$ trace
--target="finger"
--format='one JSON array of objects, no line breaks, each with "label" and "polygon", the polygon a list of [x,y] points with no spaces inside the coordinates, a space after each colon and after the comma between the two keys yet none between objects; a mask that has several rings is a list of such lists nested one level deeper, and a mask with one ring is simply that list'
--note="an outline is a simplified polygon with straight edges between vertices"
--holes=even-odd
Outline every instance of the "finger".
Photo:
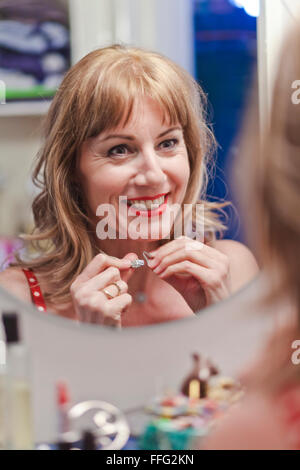
[{"label": "finger", "polygon": [[[223,253],[216,249],[212,247],[197,240],[194,240],[186,236],[182,236],[166,244],[151,252],[155,257],[154,261],[158,261],[163,259],[166,256],[175,251],[181,247],[185,247],[186,251],[191,251],[196,250],[202,252],[209,257],[222,261],[224,257]],[[153,265],[154,268],[154,262]]]},{"label": "finger", "polygon": [[103,271],[99,274],[95,276],[91,279],[84,283],[82,287],[80,287],[80,293],[83,295],[90,295],[94,291],[101,290],[105,288],[111,284],[120,280],[121,278],[119,269],[113,266],[110,266]]},{"label": "finger", "polygon": [[106,305],[104,311],[104,316],[114,316],[114,315],[122,313],[132,302],[132,297],[129,293],[125,293],[119,296],[118,296],[113,299],[109,300]]},{"label": "finger", "polygon": [[80,322],[87,323],[91,323],[92,321],[92,317],[93,313],[90,309],[86,308],[87,309],[81,310],[78,313],[78,319]]},{"label": "finger", "polygon": [[121,326],[121,314],[119,313],[115,314],[110,315],[112,316],[105,316],[102,324],[106,326],[111,326],[115,327],[117,326]]},{"label": "finger", "polygon": [[200,242],[198,242],[198,246],[194,244],[195,240],[193,240],[187,237],[180,237],[169,242],[155,250],[150,252],[155,258],[149,262],[150,267],[156,267],[162,259],[171,254],[181,249],[191,250],[195,249],[202,250],[204,245]]},{"label": "finger", "polygon": [[127,292],[128,290],[128,284],[124,281],[120,279],[113,283],[115,284],[109,284],[105,289],[105,293],[107,292],[114,298],[117,296]]},{"label": "finger", "polygon": [[130,260],[126,259],[121,259],[109,256],[105,254],[100,253],[95,256],[89,264],[88,264],[77,278],[76,280],[78,284],[85,282],[89,280],[98,274],[106,268],[110,266],[114,266],[120,270],[122,270],[130,268],[131,264]]},{"label": "finger", "polygon": [[[123,311],[125,309],[124,304],[127,305],[128,299],[125,298],[121,299],[121,302],[111,303],[111,300],[108,300],[105,294],[101,292],[94,292],[94,294],[89,297],[88,303],[85,308],[81,311],[80,320],[85,322],[105,325],[112,326],[120,325],[122,309]],[[128,294],[123,294],[123,296],[127,296],[131,298]]]},{"label": "finger", "polygon": [[[135,269],[133,268],[131,268],[127,270],[123,270],[120,274],[121,274],[121,278],[127,283],[135,271]],[[130,262],[138,258],[137,254],[133,253],[129,253],[125,255],[124,259],[130,260]]]},{"label": "finger", "polygon": [[127,293],[122,294],[118,296],[113,299],[108,300],[105,293],[101,292],[95,292],[89,297],[88,306],[87,310],[93,311],[98,315],[101,321],[101,317],[105,318],[106,317],[112,317],[115,315],[119,314],[129,306],[132,302],[132,296]]},{"label": "finger", "polygon": [[90,313],[89,318],[89,323],[98,324],[106,326],[117,326],[121,325],[121,317],[120,313],[116,314],[113,314],[110,316],[99,315],[99,312],[95,311],[94,311]]},{"label": "finger", "polygon": [[167,267],[171,265],[182,261],[187,260],[200,265],[207,268],[215,268],[218,266],[217,262],[213,259],[204,254],[202,250],[200,251],[193,250],[193,251],[183,248],[174,252],[163,258],[153,271],[157,274],[162,273]]},{"label": "finger", "polygon": [[116,326],[121,327],[122,318],[122,314],[126,311],[127,307],[132,303],[132,295],[125,293],[109,301],[106,306],[103,324],[109,326]]},{"label": "finger", "polygon": [[181,262],[174,264],[166,268],[164,272],[158,275],[162,279],[166,279],[171,276],[178,274],[188,274],[196,278],[203,287],[211,285],[213,282],[213,271],[186,260]]}]

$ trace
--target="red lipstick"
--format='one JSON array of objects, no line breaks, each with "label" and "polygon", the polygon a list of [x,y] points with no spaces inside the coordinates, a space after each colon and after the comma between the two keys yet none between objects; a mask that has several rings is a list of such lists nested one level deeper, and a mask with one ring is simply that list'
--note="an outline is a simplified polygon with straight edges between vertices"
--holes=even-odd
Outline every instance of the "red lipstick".
[{"label": "red lipstick", "polygon": [[137,200],[149,200],[156,199],[163,196],[167,195],[169,193],[162,193],[157,195],[151,196],[138,197],[132,198],[127,198],[128,201]]},{"label": "red lipstick", "polygon": [[166,193],[165,199],[162,205],[157,208],[153,210],[144,210],[134,209],[131,205],[129,208],[129,215],[134,216],[152,217],[160,215],[164,212],[167,206],[168,197],[169,193]]}]

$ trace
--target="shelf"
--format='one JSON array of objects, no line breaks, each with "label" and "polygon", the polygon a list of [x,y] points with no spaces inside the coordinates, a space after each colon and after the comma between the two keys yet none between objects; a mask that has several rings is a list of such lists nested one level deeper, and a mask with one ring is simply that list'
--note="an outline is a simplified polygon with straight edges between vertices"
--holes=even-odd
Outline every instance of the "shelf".
[{"label": "shelf", "polygon": [[50,106],[51,100],[42,100],[40,101],[28,101],[8,102],[4,104],[0,104],[0,117],[35,116],[40,116],[46,114]]}]

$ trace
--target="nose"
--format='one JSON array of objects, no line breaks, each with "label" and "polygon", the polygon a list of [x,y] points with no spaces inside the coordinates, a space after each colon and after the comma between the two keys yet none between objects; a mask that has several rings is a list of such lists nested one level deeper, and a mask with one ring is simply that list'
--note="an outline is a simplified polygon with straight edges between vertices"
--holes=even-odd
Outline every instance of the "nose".
[{"label": "nose", "polygon": [[161,157],[157,156],[154,150],[149,150],[141,153],[140,158],[141,156],[140,164],[134,179],[134,183],[139,186],[150,186],[159,187],[168,179],[163,169],[162,164],[160,160]]}]

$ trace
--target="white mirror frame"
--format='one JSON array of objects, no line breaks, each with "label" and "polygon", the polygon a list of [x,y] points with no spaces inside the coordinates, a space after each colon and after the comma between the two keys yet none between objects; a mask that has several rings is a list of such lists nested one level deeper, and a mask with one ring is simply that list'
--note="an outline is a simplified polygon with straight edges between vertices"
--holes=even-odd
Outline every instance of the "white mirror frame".
[{"label": "white mirror frame", "polygon": [[55,407],[56,394],[55,385],[59,380],[64,380],[69,384],[73,403],[83,400],[97,399],[109,402],[124,411],[146,404],[157,392],[170,387],[176,390],[191,367],[191,354],[197,351],[211,358],[224,374],[234,375],[260,346],[270,330],[272,315],[255,315],[255,308],[252,303],[259,294],[261,284],[258,278],[249,285],[228,299],[204,310],[195,318],[137,328],[127,328],[120,331],[96,325],[84,324],[79,325],[75,322],[55,315],[42,313],[29,304],[25,304],[0,288],[0,300],[1,310],[13,309],[21,313],[21,325],[22,339],[28,347],[30,356],[33,397],[35,435],[37,442],[50,442],[57,439],[57,411]]}]

